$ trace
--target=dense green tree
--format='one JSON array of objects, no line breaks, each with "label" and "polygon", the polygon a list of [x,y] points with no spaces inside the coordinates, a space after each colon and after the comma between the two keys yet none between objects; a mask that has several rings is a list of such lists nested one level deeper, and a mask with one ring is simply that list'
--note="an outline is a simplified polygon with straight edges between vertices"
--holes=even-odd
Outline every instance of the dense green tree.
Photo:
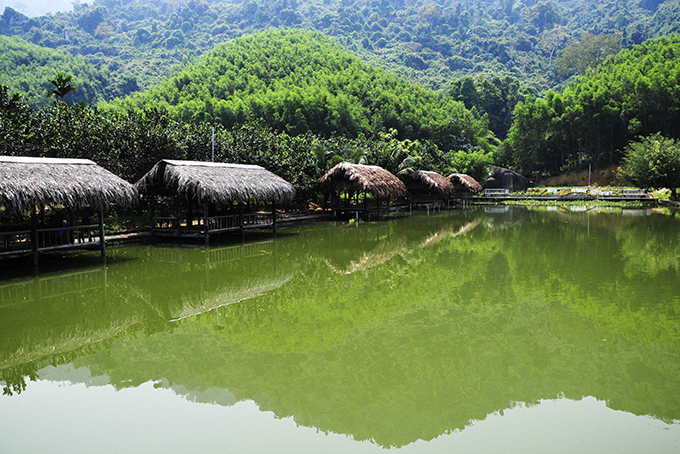
[{"label": "dense green tree", "polygon": [[624,151],[624,166],[621,170],[621,175],[632,184],[642,188],[669,188],[672,192],[672,198],[677,198],[676,190],[680,185],[680,142],[663,136],[657,133],[643,138],[638,142],[631,142]]},{"label": "dense green tree", "polygon": [[640,135],[644,136],[658,132],[670,138],[680,138],[680,58],[680,35],[647,41],[629,50],[625,49],[599,66],[597,70],[588,70],[585,75],[575,79],[560,93],[548,92],[545,98],[528,98],[518,104],[515,110],[515,120],[505,145],[503,159],[523,173],[539,175],[553,174],[587,165],[605,166],[620,163],[625,146]]},{"label": "dense green tree", "polygon": [[567,77],[573,74],[584,75],[588,68],[595,68],[608,57],[616,54],[621,48],[621,38],[616,35],[607,34],[595,35],[587,33],[582,35],[579,42],[574,44],[569,45],[560,51],[555,62],[555,67],[556,71],[560,76]]},{"label": "dense green tree", "polygon": [[73,92],[77,91],[77,87],[73,82],[73,76],[69,74],[65,74],[63,71],[59,71],[54,78],[48,79],[48,82],[53,86],[47,90],[48,97],[53,97],[56,102],[65,102],[65,96]]},{"label": "dense green tree", "polygon": [[263,33],[240,38],[217,48],[201,62],[190,66],[155,89],[112,103],[114,109],[137,108],[152,106],[164,109],[177,121],[192,122],[199,121],[218,122],[228,129],[254,120],[291,135],[299,135],[308,131],[327,137],[339,135],[355,138],[360,136],[375,137],[392,129],[397,131],[399,140],[431,141],[444,151],[478,145],[479,138],[488,135],[484,119],[465,109],[462,103],[407,82],[389,73],[367,65],[340,47],[333,40],[313,32],[277,29]]}]

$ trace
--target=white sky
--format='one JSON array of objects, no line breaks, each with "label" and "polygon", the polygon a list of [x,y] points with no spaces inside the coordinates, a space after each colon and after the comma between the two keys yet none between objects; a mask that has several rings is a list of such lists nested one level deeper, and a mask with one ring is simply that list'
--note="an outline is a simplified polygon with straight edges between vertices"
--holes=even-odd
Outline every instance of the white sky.
[{"label": "white sky", "polygon": [[[5,11],[3,10],[8,6],[27,16],[32,17],[44,15],[48,12],[52,12],[52,13],[68,11],[72,10],[74,0],[0,0],[0,14]],[[86,1],[81,2],[86,4]]]}]

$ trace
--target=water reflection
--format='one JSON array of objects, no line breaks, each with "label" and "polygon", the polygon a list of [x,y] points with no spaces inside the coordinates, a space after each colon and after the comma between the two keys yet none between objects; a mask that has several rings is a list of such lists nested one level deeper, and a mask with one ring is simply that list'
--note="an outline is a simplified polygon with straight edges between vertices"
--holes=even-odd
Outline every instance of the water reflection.
[{"label": "water reflection", "polygon": [[303,226],[273,241],[220,249],[137,247],[112,249],[107,266],[76,273],[36,278],[0,286],[0,370],[9,390],[20,393],[25,376],[34,377],[44,366],[72,363],[120,389],[151,382],[191,398],[226,405],[249,399],[280,418],[293,417],[297,424],[372,441],[383,447],[399,447],[461,429],[496,412],[561,396],[575,401],[591,395],[613,408],[670,422],[680,419],[680,340],[678,270],[680,239],[677,218],[670,213],[651,212],[641,216],[624,216],[621,211],[593,212],[512,208],[502,211],[469,210],[375,224]]}]

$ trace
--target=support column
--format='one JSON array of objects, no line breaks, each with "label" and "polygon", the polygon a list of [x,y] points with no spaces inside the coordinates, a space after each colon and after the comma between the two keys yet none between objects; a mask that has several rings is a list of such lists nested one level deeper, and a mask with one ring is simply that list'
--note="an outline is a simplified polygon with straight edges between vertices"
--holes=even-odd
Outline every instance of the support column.
[{"label": "support column", "polygon": [[99,233],[100,243],[101,255],[102,257],[106,257],[106,249],[105,236],[104,227],[103,208],[100,208],[99,215]]},{"label": "support column", "polygon": [[177,203],[176,212],[176,217],[177,223],[176,230],[177,228],[176,235],[179,238],[181,238],[181,209],[180,198],[176,196],[176,205]]},{"label": "support column", "polygon": [[272,201],[272,221],[273,233],[276,234],[277,226],[276,215],[276,201]]},{"label": "support column", "polygon": [[38,266],[39,259],[38,244],[38,235],[37,231],[38,227],[38,215],[36,212],[37,208],[34,204],[31,209],[31,237],[32,257],[32,261],[34,266]]},{"label": "support column", "polygon": [[241,202],[240,201],[238,205],[239,217],[239,226],[241,230],[242,236],[242,240],[246,239],[245,238],[244,214],[244,207],[245,203]]},{"label": "support column", "polygon": [[204,224],[205,244],[206,248],[209,247],[209,228],[208,217],[209,211],[207,202],[204,206]]}]

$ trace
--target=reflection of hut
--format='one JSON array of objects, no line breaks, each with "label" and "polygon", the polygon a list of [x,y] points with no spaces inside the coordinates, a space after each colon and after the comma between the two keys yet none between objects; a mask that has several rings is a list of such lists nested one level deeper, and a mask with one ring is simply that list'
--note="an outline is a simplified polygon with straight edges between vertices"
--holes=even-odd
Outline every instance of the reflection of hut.
[{"label": "reflection of hut", "polygon": [[[19,256],[32,254],[34,263],[38,262],[39,253],[67,249],[98,248],[105,256],[105,241],[103,219],[103,212],[113,203],[128,205],[135,200],[135,191],[133,186],[91,161],[82,159],[34,158],[23,157],[0,157],[0,218],[3,224],[0,233],[0,256]],[[100,221],[94,225],[88,218],[97,212]]]},{"label": "reflection of hut", "polygon": [[410,203],[435,203],[433,202],[448,200],[454,191],[454,187],[450,181],[445,177],[435,172],[430,171],[418,170],[406,176],[404,182],[409,193]]},{"label": "reflection of hut", "polygon": [[472,177],[466,174],[454,173],[447,177],[453,185],[455,192],[462,193],[478,193],[482,191],[482,185],[476,180]]},{"label": "reflection of hut", "polygon": [[[380,202],[406,197],[407,193],[405,185],[395,176],[385,169],[378,166],[355,164],[343,162],[334,167],[321,177],[320,182],[322,189],[327,193],[331,193],[331,205],[334,210],[343,211],[353,211],[357,212],[362,211],[370,212],[374,207],[380,212]],[[367,197],[370,193],[372,198]]]},{"label": "reflection of hut", "polygon": [[[170,198],[170,205],[161,205],[161,208],[171,207],[172,213],[161,213],[158,217],[152,208],[152,226],[156,234],[168,234],[180,237],[203,236],[207,244],[210,234],[231,231],[243,231],[250,228],[276,228],[276,204],[292,201],[294,194],[294,190],[291,184],[274,174],[259,166],[251,165],[189,161],[161,160],[142,178],[136,184],[140,193],[156,197]],[[271,204],[271,212],[254,212],[253,207],[262,204]],[[194,209],[198,209],[199,213],[194,216]]]},{"label": "reflection of hut", "polygon": [[446,238],[455,237],[462,235],[472,230],[481,223],[482,218],[480,217],[468,222],[459,228],[455,228],[452,224],[448,225],[437,232],[431,235],[420,244],[420,247],[425,247],[439,242]]},{"label": "reflection of hut", "polygon": [[506,189],[512,192],[521,192],[526,191],[529,186],[529,180],[520,174],[508,169],[496,166],[490,166],[491,174],[485,183],[485,187],[496,189]]},{"label": "reflection of hut", "polygon": [[332,271],[338,274],[350,274],[372,268],[387,262],[399,254],[406,247],[406,236],[394,234],[393,227],[390,223],[380,223],[378,224],[365,224],[358,228],[352,227],[333,229],[323,241],[323,249],[320,250],[319,255]]}]

